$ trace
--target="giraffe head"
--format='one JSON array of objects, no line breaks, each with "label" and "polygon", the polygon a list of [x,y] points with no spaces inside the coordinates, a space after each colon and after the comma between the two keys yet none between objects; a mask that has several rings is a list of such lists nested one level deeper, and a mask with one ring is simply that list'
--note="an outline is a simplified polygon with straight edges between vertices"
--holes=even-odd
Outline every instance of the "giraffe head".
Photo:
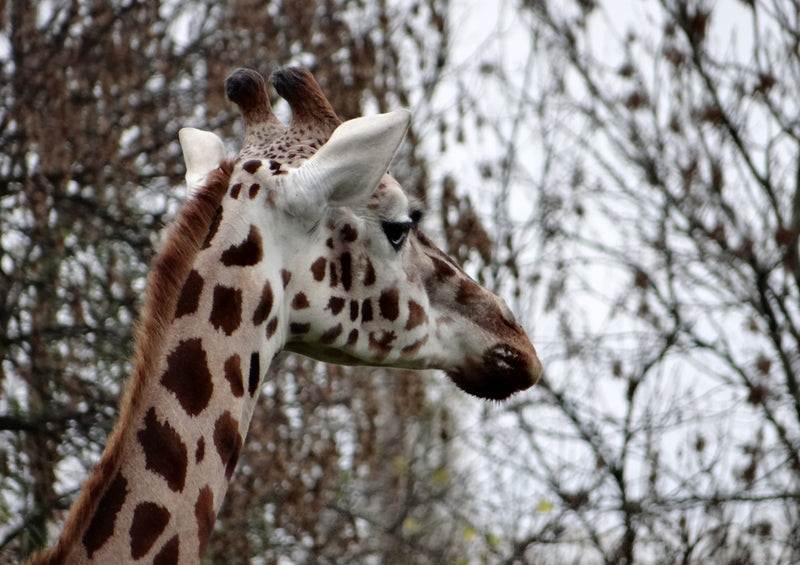
[{"label": "giraffe head", "polygon": [[[286,127],[273,115],[263,78],[254,71],[239,69],[226,80],[227,96],[240,107],[245,123],[244,142],[231,176],[229,193],[241,206],[234,213],[250,216],[250,223],[274,266],[279,264],[282,290],[270,290],[269,300],[282,303],[266,329],[269,338],[282,338],[285,349],[327,362],[419,369],[442,368],[463,391],[485,398],[503,399],[536,383],[542,368],[532,343],[503,300],[473,281],[453,260],[438,249],[418,228],[421,212],[386,171],[409,126],[410,113],[403,110],[341,123],[308,70],[286,68],[272,75],[271,83],[292,109],[292,120]],[[216,135],[185,128],[180,135],[187,162],[187,182],[194,185],[219,164],[224,152]]]}]

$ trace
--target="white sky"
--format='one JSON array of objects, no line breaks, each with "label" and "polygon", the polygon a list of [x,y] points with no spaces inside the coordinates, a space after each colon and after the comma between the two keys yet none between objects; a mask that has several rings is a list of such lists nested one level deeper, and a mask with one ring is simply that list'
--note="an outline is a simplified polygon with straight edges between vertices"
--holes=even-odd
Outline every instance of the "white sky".
[{"label": "white sky", "polygon": [[[657,443],[663,450],[663,461],[672,461],[671,468],[680,469],[688,448],[696,438],[698,428],[707,431],[707,439],[723,451],[721,469],[729,469],[730,475],[721,478],[732,488],[735,465],[741,465],[740,448],[760,422],[751,409],[723,388],[713,375],[714,365],[698,366],[678,360],[665,364],[658,377],[648,384],[652,397],[662,399],[662,406],[652,405],[667,418],[679,408],[696,411],[705,418],[676,426]],[[500,121],[508,118],[508,109],[498,102],[501,98],[477,71],[481,63],[497,64],[521,76],[530,50],[530,39],[515,8],[517,2],[502,1],[497,3],[474,0],[460,0],[453,4],[453,73],[437,92],[436,103],[442,109],[453,108],[457,81],[479,95],[486,113]],[[571,394],[593,399],[599,418],[621,414],[624,384],[606,378],[600,384],[591,382],[584,368],[559,357],[564,350],[557,345],[558,330],[536,304],[517,306],[544,362],[549,380],[570,382]],[[591,52],[597,59],[617,63],[623,61],[618,42],[631,28],[644,37],[648,30],[664,25],[652,3],[617,0],[602,2],[607,14],[590,19]],[[495,497],[513,496],[505,502],[528,506],[534,520],[537,497],[550,496],[535,478],[514,472],[490,457],[482,460],[481,453],[486,454],[486,446],[481,444],[465,459],[474,472],[477,485],[497,485],[485,499],[490,508],[503,503]],[[452,174],[460,181],[459,189],[468,191],[481,210],[491,210],[492,193],[482,192],[476,164],[481,155],[502,153],[493,139],[471,135],[463,146],[450,145],[443,158],[433,162],[432,186],[438,186],[440,178]],[[746,64],[751,56],[753,37],[748,9],[739,0],[717,0],[707,38],[712,51]],[[503,453],[522,462],[536,459],[518,452],[525,443],[523,432],[503,418],[501,409],[484,407],[479,401],[461,399],[462,415],[468,431],[464,436],[486,429],[487,418],[506,441],[500,444],[516,451],[490,451],[496,455]],[[554,459],[562,459],[581,469],[581,459],[586,457],[585,448],[569,440],[558,439],[564,422],[543,420],[540,425],[553,434],[548,448]],[[565,299],[574,301],[583,314],[588,334],[601,335],[609,321],[608,305],[589,296],[567,295]],[[520,223],[536,212],[538,203],[527,198],[524,187],[515,185],[512,210]],[[601,268],[586,278],[603,281],[605,285],[630,284],[629,274]],[[537,141],[522,134],[518,154],[526,156],[528,168],[536,171]],[[725,331],[745,348],[758,349],[754,337],[729,327]],[[548,77],[544,59],[533,66],[533,85]],[[631,476],[646,475],[646,468],[630,468]],[[611,235],[607,226],[600,224],[596,232]],[[749,518],[745,515],[738,516],[745,523]]]}]

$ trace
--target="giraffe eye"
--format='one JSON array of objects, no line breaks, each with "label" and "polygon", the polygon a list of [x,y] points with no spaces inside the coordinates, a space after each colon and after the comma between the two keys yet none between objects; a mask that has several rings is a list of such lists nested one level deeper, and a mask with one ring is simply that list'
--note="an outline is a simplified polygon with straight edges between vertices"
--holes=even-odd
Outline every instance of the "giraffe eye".
[{"label": "giraffe eye", "polygon": [[383,222],[382,224],[383,230],[389,242],[396,251],[400,249],[406,239],[409,229],[413,228],[414,222]]}]

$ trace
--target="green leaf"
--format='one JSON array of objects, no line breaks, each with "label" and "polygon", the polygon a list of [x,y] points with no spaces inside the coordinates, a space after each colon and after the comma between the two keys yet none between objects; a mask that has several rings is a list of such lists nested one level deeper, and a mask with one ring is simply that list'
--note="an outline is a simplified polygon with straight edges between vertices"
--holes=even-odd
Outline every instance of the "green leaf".
[{"label": "green leaf", "polygon": [[401,477],[406,475],[408,471],[408,463],[404,457],[399,455],[392,459],[391,466],[392,473],[396,476]]},{"label": "green leaf", "polygon": [[443,488],[449,485],[450,479],[449,473],[444,467],[440,467],[434,471],[432,475],[432,479],[433,485],[439,488]]},{"label": "green leaf", "polygon": [[419,533],[421,530],[421,525],[415,519],[411,517],[407,517],[403,522],[403,529],[405,533],[412,534]]}]

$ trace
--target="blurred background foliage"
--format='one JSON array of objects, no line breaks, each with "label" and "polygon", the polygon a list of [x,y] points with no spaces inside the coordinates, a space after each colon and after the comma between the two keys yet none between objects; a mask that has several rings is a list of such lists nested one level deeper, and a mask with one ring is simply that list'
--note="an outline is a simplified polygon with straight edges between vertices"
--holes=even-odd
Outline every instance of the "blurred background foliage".
[{"label": "blurred background foliage", "polygon": [[[505,297],[526,326],[546,366],[542,383],[500,406],[466,398],[437,375],[328,366],[287,354],[275,360],[206,557],[208,563],[791,563],[800,561],[800,263],[800,120],[800,7],[795,0],[651,0],[640,2],[522,0],[480,4],[440,0],[176,1],[0,0],[0,563],[13,563],[53,540],[79,485],[97,459],[116,416],[147,269],[161,232],[184,198],[177,129],[189,125],[223,135],[234,154],[242,125],[224,96],[223,79],[238,66],[252,67],[266,75],[284,64],[308,66],[343,119],[404,106],[414,110],[414,124],[391,171],[429,211],[424,229],[480,281]],[[289,109],[276,99],[276,111],[285,118]]]}]

